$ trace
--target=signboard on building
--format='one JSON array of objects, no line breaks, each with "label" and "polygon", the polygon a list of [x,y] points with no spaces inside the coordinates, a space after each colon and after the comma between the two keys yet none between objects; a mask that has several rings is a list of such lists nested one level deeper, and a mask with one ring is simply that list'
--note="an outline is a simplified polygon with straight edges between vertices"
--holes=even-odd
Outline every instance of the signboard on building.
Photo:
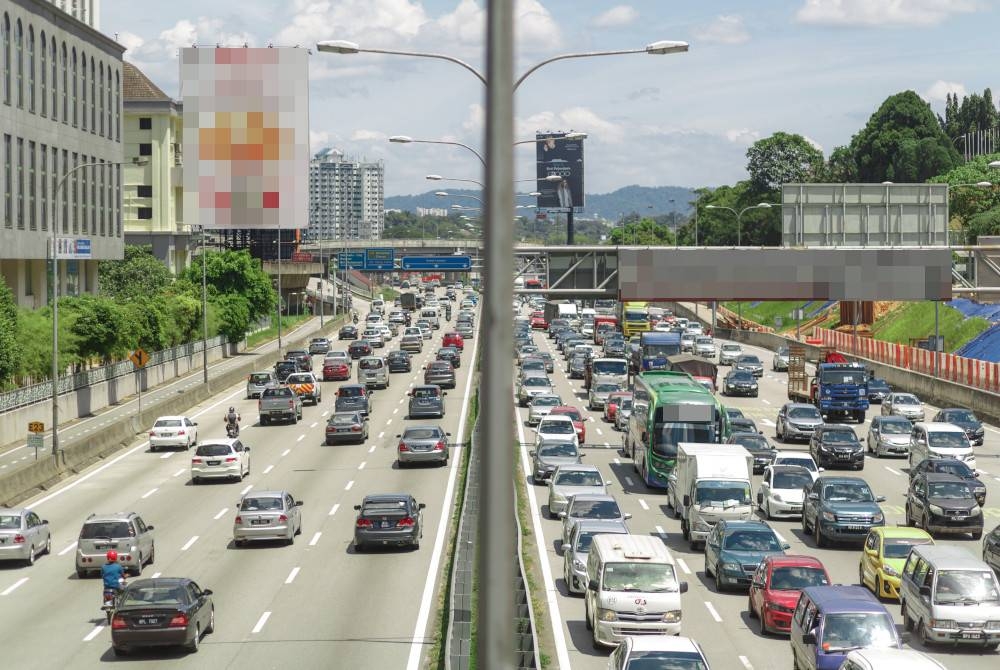
[{"label": "signboard on building", "polygon": [[92,249],[91,240],[87,238],[56,237],[56,258],[62,260],[87,260],[92,259]]},{"label": "signboard on building", "polygon": [[[560,132],[537,132],[536,137],[536,173],[538,197],[536,203],[539,211],[569,212],[582,213],[584,206],[584,160],[583,139],[561,139],[568,133]],[[555,175],[563,179],[550,181],[548,177]]]},{"label": "signboard on building", "polygon": [[308,50],[301,48],[193,48],[181,48],[180,69],[184,125],[184,221],[210,229],[247,229],[308,228],[309,195]]}]

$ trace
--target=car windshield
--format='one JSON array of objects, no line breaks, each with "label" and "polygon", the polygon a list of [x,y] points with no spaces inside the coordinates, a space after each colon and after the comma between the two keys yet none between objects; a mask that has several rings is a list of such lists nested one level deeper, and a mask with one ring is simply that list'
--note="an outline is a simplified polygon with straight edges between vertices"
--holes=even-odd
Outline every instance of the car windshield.
[{"label": "car windshield", "polygon": [[752,374],[748,372],[742,371],[738,371],[732,372],[728,375],[730,381],[747,382],[753,382],[754,378]]},{"label": "car windshield", "polygon": [[776,355],[781,356],[787,356],[788,354],[788,349],[783,347],[779,347],[776,351]]},{"label": "car windshield", "polygon": [[828,430],[823,432],[823,442],[842,443],[855,443],[859,441],[853,430]]},{"label": "car windshield", "polygon": [[180,586],[142,586],[136,587],[132,586],[127,588],[122,598],[122,606],[153,606],[174,607],[186,603],[185,589]]},{"label": "car windshield", "polygon": [[539,448],[538,453],[539,457],[574,457],[578,454],[576,446],[570,443],[545,444]]},{"label": "car windshield", "polygon": [[108,521],[106,522],[93,522],[84,524],[80,535],[81,539],[116,538],[122,538],[131,536],[131,529],[129,523],[122,521]]},{"label": "car windshield", "polygon": [[227,456],[232,453],[232,447],[226,444],[204,444],[197,447],[196,455],[206,457]]},{"label": "car windshield", "polygon": [[967,448],[970,446],[967,437],[964,432],[928,432],[928,443],[930,447],[935,448],[958,449]]},{"label": "car windshield", "polygon": [[775,472],[773,479],[772,488],[785,490],[794,489],[800,489],[804,486],[812,483],[812,476],[807,472]]},{"label": "car windshield", "polygon": [[371,370],[380,369],[383,365],[381,359],[362,359],[359,363],[359,367],[364,370]]},{"label": "car windshield", "polygon": [[1000,594],[998,594],[997,581],[995,576],[990,570],[947,570],[938,573],[935,595],[935,603],[943,604],[948,603],[977,604],[988,603],[995,604],[1000,602]]},{"label": "car windshield", "polygon": [[874,502],[874,497],[870,489],[866,484],[858,483],[833,483],[823,486],[823,499],[830,502],[848,502],[853,503]]},{"label": "car windshield", "polygon": [[739,434],[732,437],[734,442],[750,450],[755,449],[770,449],[771,445],[767,441],[766,437],[756,434],[747,434],[745,435]]},{"label": "car windshield", "polygon": [[826,653],[830,653],[859,648],[890,648],[898,646],[894,623],[888,614],[876,613],[845,613],[843,614],[830,614],[825,619],[822,636],[822,647]]},{"label": "car windshield", "polygon": [[930,461],[930,471],[954,475],[964,479],[969,479],[975,476],[974,472],[963,462],[954,460],[934,459]]},{"label": "car windshield", "polygon": [[745,355],[738,358],[738,363],[743,364],[760,365],[761,363],[757,356],[749,355]]},{"label": "car windshield", "polygon": [[968,410],[950,410],[942,413],[944,421],[954,422],[958,421],[959,422],[978,423],[978,421],[973,413]]},{"label": "car windshield", "polygon": [[536,396],[532,403],[531,402],[532,407],[553,407],[561,404],[561,399],[556,396]]},{"label": "car windshield", "polygon": [[360,397],[362,394],[362,388],[355,386],[348,387],[341,387],[338,391],[338,396],[351,398],[352,397]]},{"label": "car windshield", "polygon": [[600,487],[604,484],[599,472],[572,470],[568,471],[560,472],[553,481],[554,485],[563,486],[594,487]]},{"label": "car windshield", "polygon": [[610,383],[600,383],[594,385],[594,393],[611,393],[617,391],[622,389],[618,384]]},{"label": "car windshield", "polygon": [[575,434],[575,429],[571,421],[543,421],[539,427],[537,432],[548,434]]},{"label": "car windshield", "polygon": [[760,552],[767,551],[781,551],[781,546],[774,534],[773,531],[736,531],[726,537],[724,541],[724,548],[728,550]]},{"label": "car windshield", "polygon": [[632,398],[626,398],[619,401],[618,406],[619,410],[624,410],[628,411],[632,409],[633,403]]},{"label": "car windshield", "polygon": [[678,587],[673,566],[668,564],[611,563],[605,565],[602,587],[604,591],[635,592],[643,593],[676,591]]},{"label": "car windshield", "polygon": [[21,528],[21,519],[20,515],[0,515],[0,529],[7,530],[17,530]]},{"label": "car windshield", "polygon": [[281,497],[271,496],[264,496],[260,497],[254,497],[246,498],[241,502],[240,511],[258,511],[283,510],[283,501]]},{"label": "car windshield", "polygon": [[369,502],[363,505],[361,512],[362,516],[392,514],[396,514],[407,509],[407,505],[405,501],[401,500],[399,501],[383,501]]},{"label": "car windshield", "polygon": [[741,347],[738,345],[724,344],[721,349],[726,352],[731,353],[742,351]]},{"label": "car windshield", "polygon": [[928,491],[929,497],[933,498],[957,500],[967,499],[971,499],[972,495],[967,484],[963,482],[929,482]]},{"label": "car windshield", "polygon": [[700,506],[725,507],[731,507],[741,505],[749,505],[751,501],[750,487],[747,483],[716,481],[698,482],[695,494],[695,503]]},{"label": "car windshield", "polygon": [[578,534],[575,551],[581,553],[588,553],[595,535],[602,534],[622,534],[622,531],[614,530],[589,531],[583,531]]},{"label": "car windshield", "polygon": [[773,463],[776,465],[793,465],[803,467],[812,472],[817,472],[817,467],[814,461],[810,458],[804,458],[792,456],[783,456],[778,455]]},{"label": "car windshield", "polygon": [[348,414],[340,413],[342,414],[334,414],[330,419],[329,423],[337,425],[351,425],[359,423],[358,415],[352,413]]},{"label": "car windshield", "polygon": [[829,370],[823,371],[820,375],[820,379],[823,384],[844,384],[857,385],[866,383],[866,374],[864,370]]},{"label": "car windshield", "polygon": [[159,419],[154,423],[154,428],[161,428],[178,427],[182,426],[182,421],[179,419]]},{"label": "car windshield", "polygon": [[884,379],[870,379],[868,382],[868,386],[870,390],[885,390],[889,388],[888,384]]},{"label": "car windshield", "polygon": [[793,407],[788,410],[787,415],[789,418],[798,419],[822,419],[818,409],[814,407]]},{"label": "car windshield", "polygon": [[545,387],[550,386],[549,380],[545,378],[541,377],[529,377],[523,380],[522,384],[527,387]]},{"label": "car windshield", "polygon": [[420,440],[437,439],[442,437],[441,431],[439,429],[432,427],[427,427],[425,428],[409,428],[404,431],[402,439],[405,440]]},{"label": "car windshield", "polygon": [[628,364],[624,361],[594,361],[592,368],[593,375],[617,375],[619,376],[626,375],[628,371]]},{"label": "car windshield", "polygon": [[712,338],[707,336],[701,336],[696,338],[696,344],[700,345],[705,344],[711,345],[713,342]]},{"label": "car windshield", "polygon": [[894,396],[893,401],[895,404],[902,405],[916,405],[920,403],[915,396],[907,394],[899,394]]},{"label": "car windshield", "polygon": [[700,423],[660,423],[654,425],[654,431],[655,441],[653,445],[653,450],[657,455],[667,457],[677,457],[677,445],[682,442],[703,443],[715,443],[719,441],[716,424],[708,422]]},{"label": "car windshield", "polygon": [[311,376],[302,374],[293,374],[288,377],[286,381],[290,384],[301,384],[311,382],[312,380]]},{"label": "car windshield", "polygon": [[264,373],[256,373],[250,375],[250,381],[253,383],[265,383],[271,380],[271,375]]},{"label": "car windshield", "polygon": [[912,431],[912,425],[907,419],[903,418],[898,421],[892,421],[884,420],[879,423],[880,429],[883,434],[901,435],[908,434]]},{"label": "car windshield", "polygon": [[414,389],[412,393],[412,397],[417,398],[425,399],[438,397],[438,392],[436,388],[429,388],[425,387],[423,388],[418,388]]},{"label": "car windshield", "polygon": [[932,539],[916,538],[886,538],[883,543],[883,554],[886,559],[903,559],[908,557],[911,547],[933,543]]},{"label": "car windshield", "polygon": [[776,567],[772,569],[770,589],[775,590],[800,590],[807,587],[828,585],[829,581],[824,571],[816,567]]}]

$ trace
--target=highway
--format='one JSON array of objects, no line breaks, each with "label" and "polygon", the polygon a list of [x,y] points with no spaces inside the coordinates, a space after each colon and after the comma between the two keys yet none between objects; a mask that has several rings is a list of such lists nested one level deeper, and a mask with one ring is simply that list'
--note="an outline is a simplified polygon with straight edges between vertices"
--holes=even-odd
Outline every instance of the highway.
[{"label": "highway", "polygon": [[[101,584],[98,578],[77,579],[74,568],[75,539],[86,516],[93,512],[137,511],[155,530],[155,565],[147,566],[142,576],[185,576],[214,591],[216,632],[205,637],[199,653],[190,656],[181,651],[135,654],[144,667],[229,668],[417,668],[432,632],[444,531],[453,503],[460,454],[454,451],[448,466],[398,469],[395,464],[396,435],[405,424],[440,423],[457,443],[471,428],[465,421],[478,338],[468,343],[458,375],[458,388],[448,391],[446,416],[440,422],[406,420],[406,391],[420,380],[420,366],[434,357],[446,324],[413,360],[413,374],[393,374],[391,388],[374,392],[369,441],[362,445],[324,446],[325,419],[332,410],[337,382],[324,382],[322,405],[305,407],[303,420],[296,425],[259,426],[255,400],[245,400],[243,383],[224,390],[187,413],[198,421],[202,439],[225,436],[223,414],[230,404],[243,414],[242,440],[251,448],[251,475],[242,482],[191,485],[189,455],[181,452],[151,453],[146,442],[138,442],[116,457],[65,482],[51,492],[25,503],[50,522],[53,534],[53,555],[40,557],[33,568],[0,564],[0,627],[8,633],[3,649],[15,668],[92,668],[115,659],[100,604]],[[425,505],[423,542],[419,550],[379,550],[356,556],[352,548],[355,506],[368,493],[409,492]],[[284,488],[303,501],[303,531],[292,546],[264,543],[236,550],[232,541],[232,522],[241,492]]]},{"label": "highway", "polygon": [[[617,451],[623,436],[601,420],[600,412],[588,412],[581,381],[567,379],[561,354],[543,331],[535,334],[536,343],[554,353],[556,365],[552,378],[556,392],[569,404],[575,404],[588,417],[587,436],[584,462],[601,468],[623,510],[634,515],[628,523],[633,534],[659,535],[678,559],[682,577],[691,589],[682,597],[683,619],[682,635],[694,638],[702,645],[713,670],[764,670],[793,667],[788,637],[763,636],[748,618],[746,592],[715,593],[714,580],[705,580],[703,553],[691,551],[681,536],[679,522],[667,513],[665,492],[645,488],[633,467],[632,460]],[[563,560],[559,548],[561,522],[539,514],[547,499],[547,487],[532,485],[529,474],[527,481],[533,526],[545,537],[539,542],[546,593],[542,595],[550,608],[559,668],[578,670],[607,668],[608,650],[595,650],[585,626],[583,597],[568,595],[563,582]],[[741,408],[780,450],[807,449],[807,445],[778,443],[774,437],[774,418],[786,398],[786,373],[771,373],[771,352],[743,344],[745,352],[757,354],[766,365],[759,398],[723,398],[724,405]],[[818,549],[811,538],[803,538],[798,519],[769,522],[792,545],[787,554],[810,554],[821,558],[835,583],[858,584],[859,547]],[[905,460],[868,458],[863,471],[842,473],[864,477],[877,495],[886,495],[887,501],[882,505],[887,525],[903,524],[903,506],[908,481]],[[985,526],[987,532],[1000,523],[1000,430],[988,425],[984,446],[976,448],[980,477],[987,486]],[[929,653],[951,669],[984,670],[997,667],[999,655],[975,650],[924,649],[914,637],[909,646]],[[524,424],[528,409],[516,408],[520,443],[533,442],[535,432]],[[947,538],[935,542],[961,545],[978,557],[981,553],[981,541]],[[521,447],[521,460],[525,472],[530,472],[529,446]],[[902,623],[898,602],[886,604],[898,624]],[[867,436],[868,419],[863,425],[851,424],[863,442]],[[879,404],[868,411],[869,419],[880,412]],[[758,474],[753,481],[754,497],[761,481]],[[926,404],[929,417],[938,409]],[[720,383],[728,368],[720,368]]]}]

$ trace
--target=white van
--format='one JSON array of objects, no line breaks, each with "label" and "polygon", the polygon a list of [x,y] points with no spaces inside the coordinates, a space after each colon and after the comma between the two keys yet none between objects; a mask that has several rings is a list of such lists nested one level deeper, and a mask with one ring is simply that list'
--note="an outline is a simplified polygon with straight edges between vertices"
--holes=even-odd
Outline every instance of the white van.
[{"label": "white van", "polygon": [[928,458],[936,459],[951,458],[961,460],[972,470],[976,470],[976,460],[972,446],[964,430],[954,424],[939,422],[918,422],[913,425],[911,432],[909,454],[909,464],[911,468]]},{"label": "white van", "polygon": [[384,313],[385,309],[385,303],[381,295],[372,301],[370,310],[373,312]]},{"label": "white van", "polygon": [[433,307],[426,307],[421,309],[419,318],[427,320],[431,323],[432,328],[436,330],[440,328],[439,314],[437,308]]},{"label": "white van", "polygon": [[366,388],[371,388],[377,386],[384,388],[389,388],[390,382],[389,368],[384,359],[378,356],[368,356],[360,358],[358,366],[358,383],[364,384]]},{"label": "white van", "polygon": [[615,646],[630,635],[678,635],[681,631],[681,594],[688,590],[688,584],[678,580],[674,558],[660,538],[646,535],[614,535],[594,535],[587,562],[587,585],[585,593],[585,606],[588,628],[592,628],[594,645]]}]

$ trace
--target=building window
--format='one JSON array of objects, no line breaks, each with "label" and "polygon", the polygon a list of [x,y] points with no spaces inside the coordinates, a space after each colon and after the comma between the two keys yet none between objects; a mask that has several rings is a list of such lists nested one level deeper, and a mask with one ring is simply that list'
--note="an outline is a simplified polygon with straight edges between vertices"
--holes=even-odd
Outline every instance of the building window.
[{"label": "building window", "polygon": [[[71,175],[72,185],[72,201],[70,205],[72,213],[72,228],[73,234],[78,234],[79,230],[79,205],[80,201],[79,184],[79,179],[80,171],[78,170]],[[72,169],[80,164],[77,153],[75,151],[72,155]]]},{"label": "building window", "polygon": [[23,67],[24,63],[23,52],[23,30],[21,21],[18,18],[15,29],[15,41],[14,45],[15,51],[15,71],[16,93],[16,103],[19,108],[23,108],[24,104],[23,93]]},{"label": "building window", "polygon": [[36,207],[36,193],[37,189],[36,184],[36,143],[33,141],[28,141],[28,148],[28,222],[30,230],[37,230]]},{"label": "building window", "polygon": [[105,207],[105,197],[107,178],[107,166],[102,160],[102,164],[99,169],[99,182],[98,186],[99,196],[99,206],[98,215],[101,237],[105,236],[106,231],[110,232],[106,224]]},{"label": "building window", "polygon": [[33,296],[33,266],[30,259],[23,264],[24,270],[24,279],[23,283],[25,296]]},{"label": "building window", "polygon": [[59,149],[52,146],[52,155],[50,168],[51,182],[51,189],[52,203],[53,207],[51,208],[53,219],[51,223],[54,230],[57,228],[56,223],[58,214],[56,209],[57,201],[56,199],[57,195],[56,191],[58,183],[58,167]]},{"label": "building window", "polygon": [[47,82],[48,52],[46,38],[44,31],[40,32],[40,47],[39,51],[40,57],[40,115],[43,117],[47,116],[47,95],[48,97]]},{"label": "building window", "polygon": [[[120,142],[120,115],[121,107],[120,84],[120,73],[116,68],[115,73],[115,94],[113,106],[115,122],[115,140]],[[109,101],[108,122],[109,133],[110,135],[111,123],[111,88],[110,75],[109,73],[108,86],[108,97]]]},{"label": "building window", "polygon": [[3,99],[4,103],[10,105],[11,99],[11,69],[10,65],[11,61],[11,29],[9,16],[6,12],[3,17],[2,32],[3,84]]},{"label": "building window", "polygon": [[101,62],[99,68],[98,109],[97,114],[99,121],[99,133],[104,138],[105,128],[105,70],[103,62]]},{"label": "building window", "polygon": [[93,58],[90,59],[90,86],[91,90],[90,107],[91,122],[90,126],[91,134],[96,133],[97,129],[96,112],[96,105],[97,99],[101,92],[96,88],[97,80],[97,73],[95,67],[95,62]]},{"label": "building window", "polygon": [[62,122],[68,124],[69,120],[69,103],[68,99],[69,79],[69,72],[68,51],[65,42],[62,45],[61,65],[62,71]]},{"label": "building window", "polygon": [[[61,213],[61,226],[58,227],[58,231],[66,235],[69,225],[69,217],[68,219],[70,190],[72,186],[72,175],[63,186],[60,193]],[[70,167],[68,150],[64,149],[62,153],[62,172],[65,174]]]},{"label": "building window", "polygon": [[80,128],[85,132],[88,128],[87,118],[88,96],[88,71],[87,58],[85,54],[81,53],[81,96],[82,116]]},{"label": "building window", "polygon": [[152,130],[152,117],[139,117],[139,130]]},{"label": "building window", "polygon": [[153,217],[153,209],[150,207],[139,207],[137,210],[137,218],[141,220],[151,220]]},{"label": "building window", "polygon": [[58,117],[58,98],[59,94],[58,77],[58,51],[56,39],[53,37],[50,44],[50,63],[51,85],[51,118],[55,121]]},{"label": "building window", "polygon": [[28,76],[27,80],[28,86],[28,111],[34,114],[35,108],[35,40],[33,27],[29,25],[28,36]]},{"label": "building window", "polygon": [[70,103],[72,114],[72,124],[75,128],[79,126],[79,75],[78,58],[75,46],[72,50],[71,64],[72,68],[71,74],[72,80],[72,93]]},{"label": "building window", "polygon": [[4,143],[3,147],[4,153],[4,224],[5,228],[13,228],[13,218],[12,209],[13,205],[12,184],[12,136],[9,134],[3,134]]},{"label": "building window", "polygon": [[40,186],[40,195],[39,199],[41,210],[41,229],[46,232],[48,228],[48,222],[49,204],[48,197],[48,146],[41,143],[39,156],[40,160],[40,178],[39,182]]},{"label": "building window", "polygon": [[137,196],[143,198],[153,198],[153,189],[152,185],[137,185]]},{"label": "building window", "polygon": [[25,195],[24,182],[24,138],[17,138],[17,228],[23,230],[24,228]]},{"label": "building window", "polygon": [[[84,221],[90,224],[88,229],[91,234],[96,234],[98,229],[96,217],[97,209],[97,178],[100,173],[92,174],[97,171],[96,168],[89,168],[92,173],[90,185],[90,195],[88,211]],[[91,157],[89,162],[95,162],[97,158]],[[101,232],[103,236],[103,225]]]},{"label": "building window", "polygon": [[139,156],[152,156],[152,143],[139,143]]},{"label": "building window", "polygon": [[113,200],[115,209],[114,215],[115,219],[116,237],[122,237],[121,224],[121,165],[115,165],[115,196]]}]

